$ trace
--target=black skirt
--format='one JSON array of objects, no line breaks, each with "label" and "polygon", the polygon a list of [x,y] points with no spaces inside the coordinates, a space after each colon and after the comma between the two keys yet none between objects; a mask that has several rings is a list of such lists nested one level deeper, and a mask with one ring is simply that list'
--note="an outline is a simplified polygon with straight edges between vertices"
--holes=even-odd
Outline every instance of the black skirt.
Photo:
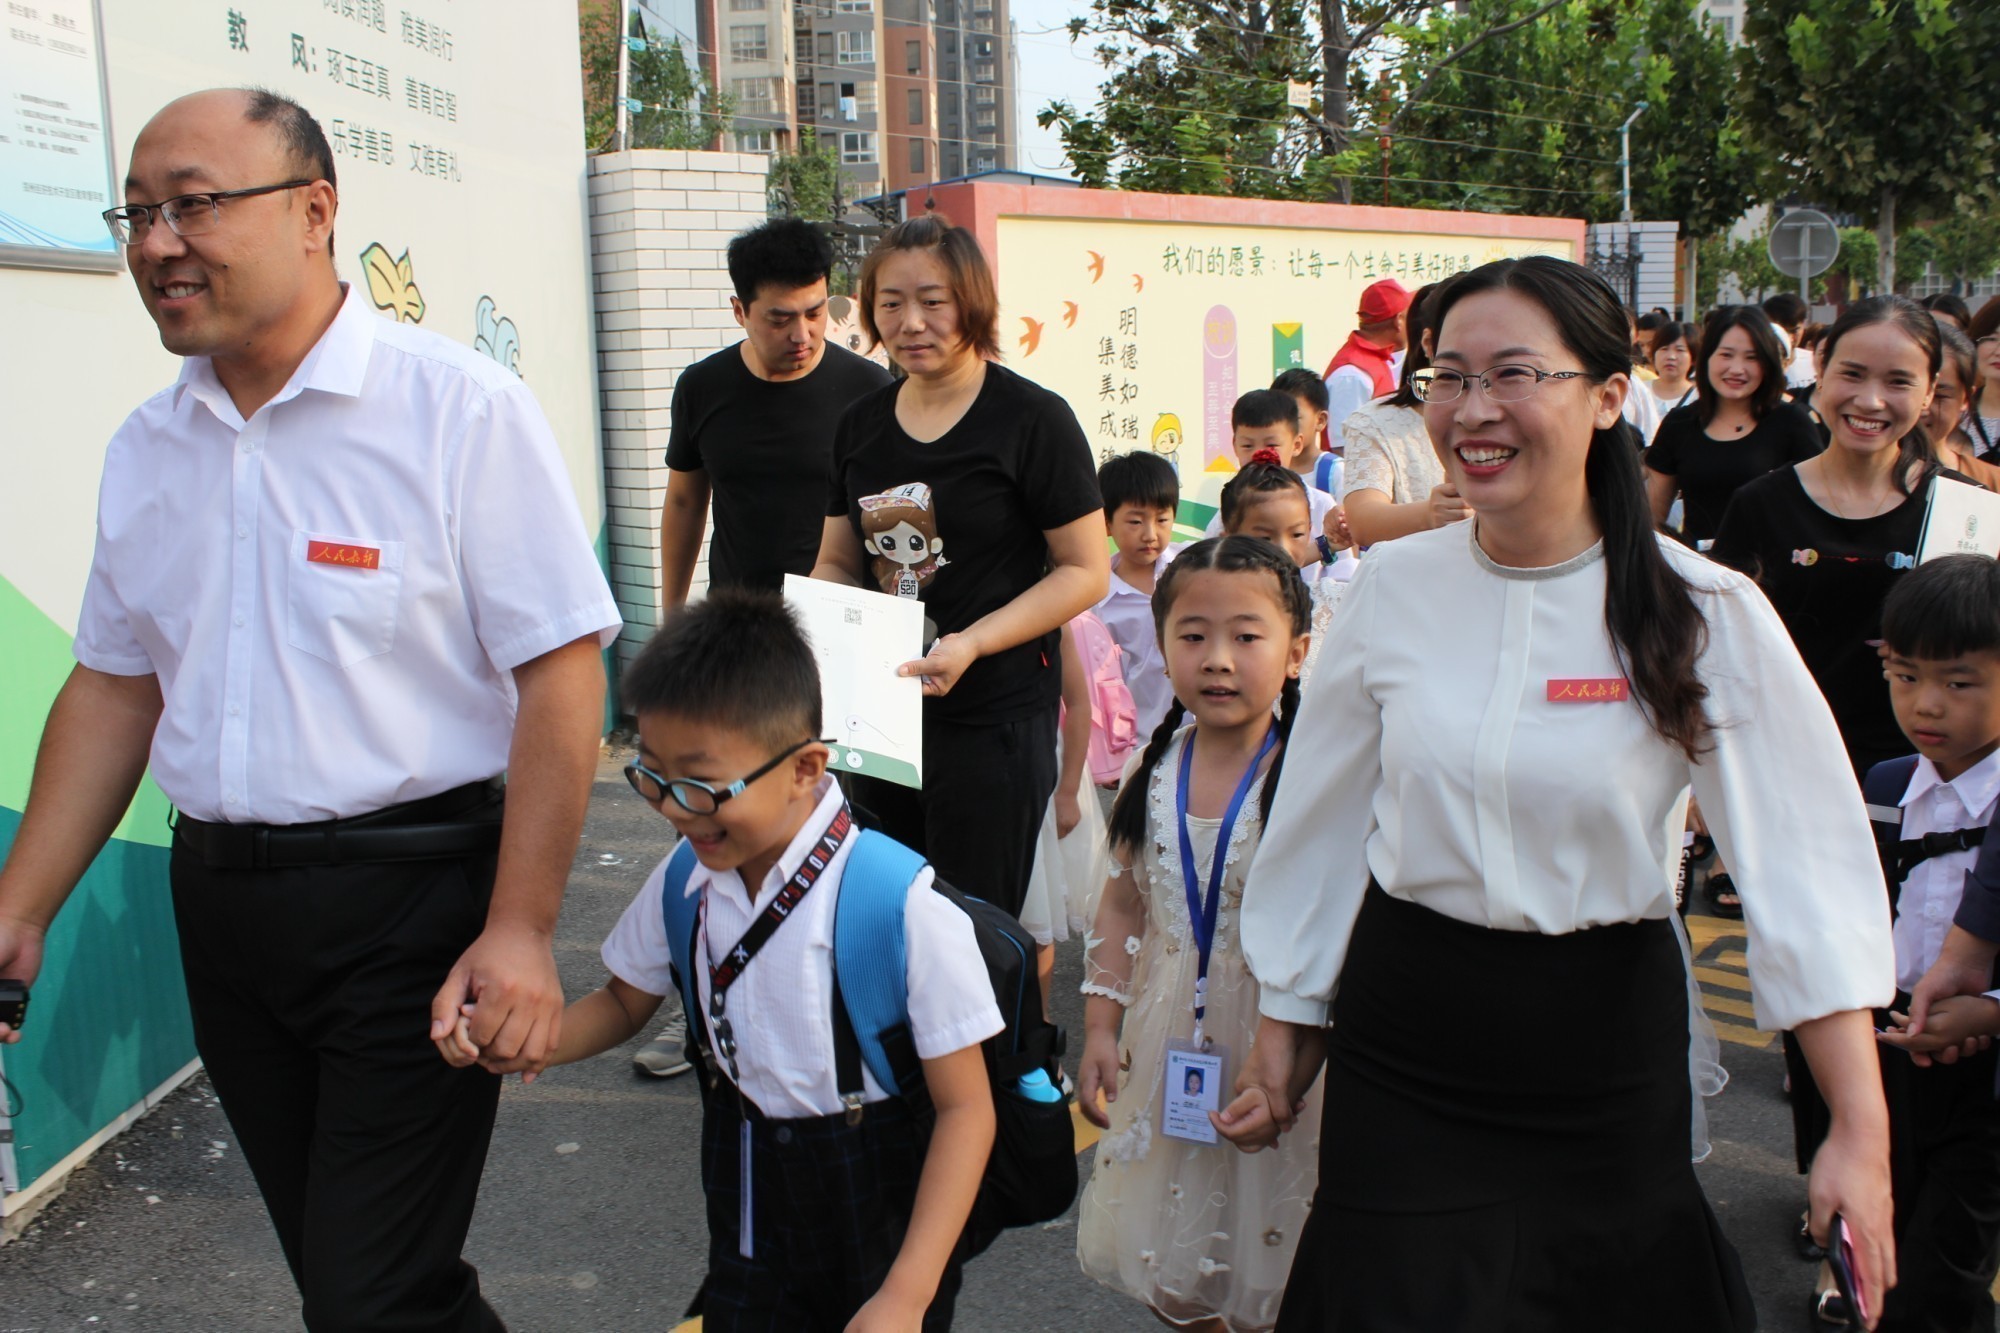
[{"label": "black skirt", "polygon": [[1647,1330],[1752,1331],[1756,1317],[1736,1254],[1719,1229],[1690,1162],[1687,993],[1682,954],[1665,920],[1617,924],[1560,936],[1477,928],[1371,888],[1359,916],[1332,1010],[1318,1189],[1279,1317],[1279,1333],[1643,1333]]}]

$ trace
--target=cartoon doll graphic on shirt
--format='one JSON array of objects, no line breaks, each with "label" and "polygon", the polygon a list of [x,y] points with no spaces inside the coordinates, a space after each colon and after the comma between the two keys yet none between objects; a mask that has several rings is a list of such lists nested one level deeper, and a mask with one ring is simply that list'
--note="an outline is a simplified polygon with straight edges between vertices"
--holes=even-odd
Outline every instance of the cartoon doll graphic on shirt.
[{"label": "cartoon doll graphic on shirt", "polygon": [[896,487],[883,493],[860,498],[862,536],[872,556],[871,568],[884,594],[916,599],[938,570],[950,562],[941,554],[943,549],[929,485],[919,482]]}]

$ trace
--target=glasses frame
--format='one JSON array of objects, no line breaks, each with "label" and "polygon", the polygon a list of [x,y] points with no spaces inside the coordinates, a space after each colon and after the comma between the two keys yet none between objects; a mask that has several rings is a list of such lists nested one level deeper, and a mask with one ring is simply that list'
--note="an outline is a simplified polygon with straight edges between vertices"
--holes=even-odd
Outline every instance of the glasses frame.
[{"label": "glasses frame", "polygon": [[[156,213],[176,236],[186,236],[179,215],[185,210],[206,204],[211,218],[210,224],[196,227],[194,234],[200,235],[212,230],[219,221],[218,203],[226,199],[250,197],[318,184],[315,178],[293,180],[275,184],[226,191],[189,193],[151,204],[127,204],[102,211],[101,216],[116,241],[122,246],[139,245],[155,223]],[[143,216],[145,229],[133,225],[132,214]]]},{"label": "glasses frame", "polygon": [[[667,779],[649,769],[635,758],[625,766],[623,771],[628,783],[641,798],[653,804],[659,804],[670,798],[683,810],[693,815],[712,815],[723,804],[741,794],[754,782],[776,769],[783,761],[810,744],[834,744],[834,739],[808,737],[790,746],[747,775],[721,787],[693,779]],[[705,804],[690,803],[689,794],[699,793]]]},{"label": "glasses frame", "polygon": [[[1427,367],[1413,373],[1411,378],[1412,392],[1426,405],[1455,403],[1467,395],[1467,386],[1476,382],[1491,402],[1523,402],[1535,395],[1545,381],[1588,378],[1587,372],[1579,371],[1548,372],[1522,363],[1500,363],[1475,374],[1439,367]],[[1495,394],[1488,377],[1500,370],[1520,370],[1530,372],[1535,378],[1526,392],[1516,397],[1500,397]],[[1444,376],[1455,377],[1461,385],[1460,391],[1447,398],[1430,397],[1430,386]]]}]

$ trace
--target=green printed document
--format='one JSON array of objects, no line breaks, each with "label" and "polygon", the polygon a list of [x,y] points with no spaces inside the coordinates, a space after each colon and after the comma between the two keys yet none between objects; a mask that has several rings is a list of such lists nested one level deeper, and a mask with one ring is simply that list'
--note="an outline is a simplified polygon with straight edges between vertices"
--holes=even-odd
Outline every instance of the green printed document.
[{"label": "green printed document", "polygon": [[921,601],[787,574],[783,594],[812,643],[821,679],[824,735],[833,738],[833,770],[869,776],[917,789],[922,785],[922,683],[917,677],[897,677],[896,667],[923,656],[924,613]]}]

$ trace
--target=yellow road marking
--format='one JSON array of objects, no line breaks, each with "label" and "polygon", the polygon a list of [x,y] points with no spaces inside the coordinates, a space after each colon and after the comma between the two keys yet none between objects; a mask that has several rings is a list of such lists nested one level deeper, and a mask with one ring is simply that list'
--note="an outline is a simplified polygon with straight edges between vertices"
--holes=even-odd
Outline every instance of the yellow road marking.
[{"label": "yellow road marking", "polygon": [[698,1317],[674,1327],[671,1333],[702,1333],[703,1323],[702,1318]]},{"label": "yellow road marking", "polygon": [[1721,953],[1713,960],[1717,965],[1747,972],[1747,957],[1745,953],[1738,951],[1726,951]]},{"label": "yellow road marking", "polygon": [[1716,1019],[1713,1023],[1718,1038],[1736,1045],[1757,1049],[1767,1049],[1775,1042],[1775,1035],[1749,1026]]},{"label": "yellow road marking", "polygon": [[1730,991],[1748,993],[1750,988],[1747,976],[1698,964],[1693,969],[1696,980],[1706,986],[1714,986]]},{"label": "yellow road marking", "polygon": [[1713,1016],[1727,1015],[1752,1020],[1756,1017],[1754,1007],[1750,1002],[1704,992],[1703,999],[1705,1009]]}]

